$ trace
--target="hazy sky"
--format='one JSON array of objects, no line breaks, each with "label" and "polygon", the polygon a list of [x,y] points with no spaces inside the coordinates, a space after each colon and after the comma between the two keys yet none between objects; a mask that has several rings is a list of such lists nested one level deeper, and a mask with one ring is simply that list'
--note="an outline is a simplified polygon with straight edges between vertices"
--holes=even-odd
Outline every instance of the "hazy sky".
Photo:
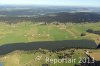
[{"label": "hazy sky", "polygon": [[61,6],[59,5],[66,6],[64,5],[71,6],[92,6],[97,7],[95,6],[100,7],[100,0],[0,0],[0,5],[10,4],[11,5],[15,4],[16,5],[56,5]]}]

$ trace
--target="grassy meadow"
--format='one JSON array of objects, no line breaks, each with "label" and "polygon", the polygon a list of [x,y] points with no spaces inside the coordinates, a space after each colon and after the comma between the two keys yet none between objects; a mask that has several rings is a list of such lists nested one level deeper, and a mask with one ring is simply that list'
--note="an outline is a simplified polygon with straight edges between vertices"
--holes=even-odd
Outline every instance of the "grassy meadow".
[{"label": "grassy meadow", "polygon": [[[4,66],[12,66],[10,65],[15,66],[43,66],[41,65],[46,63],[50,65],[51,66],[66,66],[66,65],[70,66],[74,66],[74,64],[79,64],[80,58],[78,57],[86,57],[85,53],[84,55],[84,50],[78,50],[72,49],[56,52],[51,52],[47,50],[44,50],[40,49],[38,50],[34,51],[36,50],[29,52],[31,51],[15,51],[6,55],[0,58],[2,59],[0,59],[3,63],[4,61]],[[46,57],[50,58],[51,59],[62,59],[58,57],[63,56],[65,55],[63,54],[67,55],[64,57],[69,58],[69,57],[72,58],[76,59],[75,63],[71,63],[73,62],[69,63],[66,62],[62,63],[54,63],[50,62],[52,63],[46,62]],[[38,56],[41,56],[41,59],[40,60],[36,59]],[[75,52],[72,52],[73,51]]]},{"label": "grassy meadow", "polygon": [[[67,24],[59,23],[58,25],[51,23],[44,25],[45,24],[40,22],[36,23],[28,22],[24,22],[13,24],[9,24],[1,22],[0,23],[0,44],[1,46],[5,44],[16,43],[22,43],[20,42],[24,43],[28,42],[45,41],[54,41],[71,40],[79,40],[83,39],[92,40],[96,42],[98,44],[100,44],[100,39],[100,35],[86,32],[87,29],[92,29],[98,31],[100,31],[100,22],[94,23],[65,23]],[[83,49],[69,49],[62,51],[52,52],[48,50],[44,50],[40,49],[39,50],[27,51],[17,51],[17,50],[8,54],[1,56],[0,54],[0,61],[3,62],[4,66],[42,66],[42,64],[45,64],[45,58],[47,57],[51,58],[55,58],[59,59],[59,55],[60,56],[68,55],[65,57],[71,57],[69,58],[74,57],[77,61],[74,63],[57,63],[55,64],[51,63],[46,63],[51,65],[49,66],[74,66],[74,64],[78,64],[79,58],[80,57],[86,57],[86,56]],[[41,60],[38,61],[34,58],[41,55],[41,57],[42,55]],[[82,32],[83,33],[87,34],[85,36],[81,36]],[[90,50],[93,51],[94,53],[94,50]],[[88,50],[90,51],[89,48]],[[96,49],[95,52],[97,51]],[[98,50],[99,51],[100,53],[100,50]],[[98,38],[99,40],[97,40]]]},{"label": "grassy meadow", "polygon": [[[96,23],[77,23],[79,24],[73,23],[65,23],[67,24],[60,23],[59,25],[55,25],[51,23],[49,24],[43,25],[45,24],[39,23],[23,22],[14,24],[10,24],[2,23],[1,21],[0,26],[0,45],[12,43],[28,42],[43,41],[55,41],[60,40],[58,41],[65,40],[78,40],[83,39],[94,40],[98,45],[100,42],[100,41],[97,41],[97,37],[98,38],[100,39],[100,35],[89,33],[86,32],[87,29],[100,30],[100,22]],[[83,36],[79,36],[82,34],[80,33],[84,33],[87,35]]]}]

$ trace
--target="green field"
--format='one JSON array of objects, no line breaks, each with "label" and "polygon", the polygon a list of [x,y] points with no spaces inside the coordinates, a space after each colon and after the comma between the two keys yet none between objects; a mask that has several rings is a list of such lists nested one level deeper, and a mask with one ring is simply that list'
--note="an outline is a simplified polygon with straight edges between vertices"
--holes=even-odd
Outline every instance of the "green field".
[{"label": "green field", "polygon": [[[5,66],[12,66],[10,65],[15,66],[43,66],[41,65],[46,63],[50,65],[51,66],[67,66],[65,65],[70,66],[74,66],[74,64],[79,64],[80,59],[78,58],[81,57],[86,57],[86,55],[85,55],[83,50],[78,50],[72,49],[56,52],[51,52],[47,50],[39,49],[41,50],[34,51],[30,51],[32,52],[28,51],[24,52],[26,51],[16,51],[8,54],[2,57],[1,58],[1,59],[4,63]],[[77,60],[74,62],[68,62],[70,63],[66,62],[62,63],[56,62],[58,63],[50,62],[46,62],[46,59],[47,57],[51,59],[63,59],[58,57],[61,56],[66,57],[66,59],[69,58],[73,58]],[[39,61],[37,58],[39,55],[41,58]],[[65,53],[66,56],[64,56]],[[72,52],[73,51],[75,52]]]},{"label": "green field", "polygon": [[[44,25],[40,23],[34,23],[34,24],[30,22],[21,22],[23,23],[12,24],[0,23],[0,45],[12,43],[28,42],[41,41],[52,41],[61,40],[59,41],[64,40],[78,40],[82,39],[95,40],[95,41],[98,45],[100,42],[100,41],[97,41],[97,37],[98,38],[100,39],[100,35],[89,33],[86,32],[87,29],[100,30],[100,22],[96,23],[80,23],[82,24],[78,23],[79,24],[73,23],[65,23],[67,24],[60,23],[59,25],[55,25],[51,23],[51,24]],[[80,37],[81,33],[85,33],[87,35],[85,36],[81,36]]]},{"label": "green field", "polygon": [[[1,22],[0,25],[0,44],[1,46],[5,44],[15,43],[19,43],[21,42],[25,43],[28,42],[45,41],[54,41],[71,40],[80,40],[82,39],[93,40],[98,44],[100,44],[100,39],[100,35],[86,32],[87,29],[92,29],[96,31],[100,31],[100,22],[94,23],[70,23],[62,24],[64,23],[59,23],[59,25],[54,25],[56,24],[51,23],[44,25],[44,24],[40,22],[38,23],[24,22],[13,24],[9,24]],[[86,57],[85,53],[84,55],[84,50],[82,49],[68,49],[63,51],[55,52],[51,52],[48,50],[38,49],[40,50],[26,51],[17,51],[17,50],[6,55],[0,56],[0,60],[4,63],[4,66],[41,66],[46,63],[45,61],[45,59],[46,57],[59,59],[59,56],[64,56],[64,54],[68,55],[68,58],[70,55],[70,58],[73,57],[78,60],[74,63],[58,63],[54,64],[52,63],[48,63],[46,64],[50,64],[50,66],[74,66],[74,64],[78,64],[79,58],[80,57]],[[38,61],[34,59],[38,56],[42,55],[40,56],[42,56],[41,60]],[[82,32],[83,33],[87,34],[85,36],[81,36]],[[99,40],[97,40],[98,38]],[[72,52],[73,51],[75,52]]]}]

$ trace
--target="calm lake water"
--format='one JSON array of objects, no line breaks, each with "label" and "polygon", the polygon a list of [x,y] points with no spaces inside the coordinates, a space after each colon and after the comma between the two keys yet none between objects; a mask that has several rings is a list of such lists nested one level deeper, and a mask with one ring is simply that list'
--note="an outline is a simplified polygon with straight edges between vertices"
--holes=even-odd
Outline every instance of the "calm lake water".
[{"label": "calm lake water", "polygon": [[67,40],[63,41],[46,41],[36,42],[22,43],[18,43],[8,44],[0,46],[0,55],[8,54],[9,53],[16,50],[22,50],[26,51],[31,50],[42,48],[42,49],[53,50],[59,50],[64,48],[68,49],[66,48],[77,48],[86,49],[90,49],[97,48],[97,44],[93,41],[87,40]]}]

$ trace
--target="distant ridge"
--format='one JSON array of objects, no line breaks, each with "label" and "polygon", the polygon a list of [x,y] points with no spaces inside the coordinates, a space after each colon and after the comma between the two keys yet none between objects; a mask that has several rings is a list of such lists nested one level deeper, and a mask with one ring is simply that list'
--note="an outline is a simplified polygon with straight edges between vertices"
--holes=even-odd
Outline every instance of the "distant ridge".
[{"label": "distant ridge", "polygon": [[[48,22],[46,23],[54,22],[58,22],[65,23],[69,22],[76,23],[91,22],[100,22],[100,14],[96,13],[91,13],[83,12],[71,13],[65,12],[62,12],[58,13],[53,13],[40,16],[36,17],[26,17],[28,16],[22,17],[10,16],[0,17],[0,22],[4,22],[11,23],[24,22],[22,21],[26,22],[24,21],[38,22]],[[54,15],[55,16],[50,16],[50,15]]]}]

